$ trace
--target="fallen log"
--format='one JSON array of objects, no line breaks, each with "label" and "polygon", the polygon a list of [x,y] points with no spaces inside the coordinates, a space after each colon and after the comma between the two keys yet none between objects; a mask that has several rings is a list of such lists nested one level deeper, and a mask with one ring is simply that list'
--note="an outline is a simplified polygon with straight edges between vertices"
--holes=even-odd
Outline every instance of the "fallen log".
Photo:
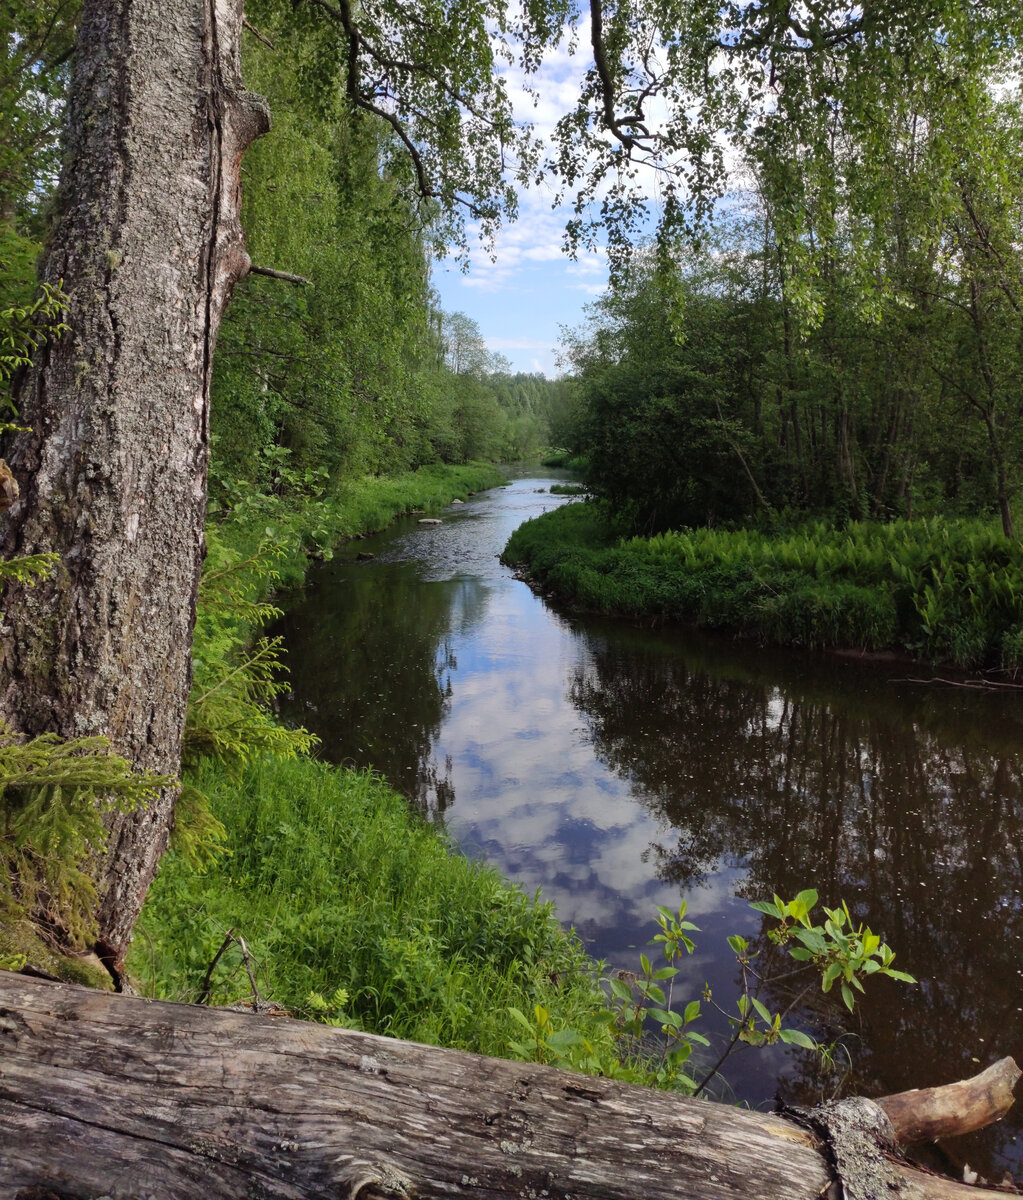
[{"label": "fallen log", "polygon": [[[462,1196],[477,1200],[635,1200],[640,1197],[687,1200],[817,1200],[829,1196],[865,1200],[896,1194],[908,1200],[965,1200],[979,1191],[911,1169],[883,1149],[894,1136],[885,1110],[910,1113],[912,1102],[891,1096],[881,1104],[857,1100],[810,1111],[804,1123],[528,1064],[486,1058],[273,1016],[259,1016],[139,999],[0,972],[0,1199],[107,1197],[116,1200],[259,1197],[263,1200],[404,1200]],[[990,1109],[993,1120],[1004,1111],[1004,1086]],[[845,1176],[838,1191],[835,1163]]]}]

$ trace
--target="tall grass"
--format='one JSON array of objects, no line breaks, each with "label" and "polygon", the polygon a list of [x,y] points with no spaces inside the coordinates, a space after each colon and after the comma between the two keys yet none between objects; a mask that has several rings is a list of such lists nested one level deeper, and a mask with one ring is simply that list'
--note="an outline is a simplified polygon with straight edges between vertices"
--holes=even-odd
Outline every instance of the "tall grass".
[{"label": "tall grass", "polygon": [[[397,794],[373,774],[338,770],[307,759],[256,761],[235,779],[208,759],[195,778],[227,832],[226,856],[209,870],[195,869],[181,854],[168,854],[146,904],[128,966],[150,995],[194,1000],[227,929],[243,936],[256,964],[260,993],[301,1014],[331,1014],[343,1024],[393,1036],[503,1056],[517,1031],[507,1009],[544,1004],[599,1043],[609,1035],[588,1015],[602,1004],[591,967],[575,937],[559,928],[551,909],[503,881],[495,870],[462,857]],[[212,1001],[228,1003],[251,992],[235,946],[214,972]]]},{"label": "tall grass", "polygon": [[632,616],[651,615],[712,628],[729,629],[780,644],[904,651],[935,662],[948,662],[964,668],[1023,666],[1023,546],[1004,537],[994,523],[983,521],[858,522],[837,530],[820,521],[779,536],[753,531],[688,530],[641,538],[617,539],[596,505],[582,504],[560,508],[519,528],[503,552],[507,561],[526,564],[536,578],[568,600],[594,610]]}]

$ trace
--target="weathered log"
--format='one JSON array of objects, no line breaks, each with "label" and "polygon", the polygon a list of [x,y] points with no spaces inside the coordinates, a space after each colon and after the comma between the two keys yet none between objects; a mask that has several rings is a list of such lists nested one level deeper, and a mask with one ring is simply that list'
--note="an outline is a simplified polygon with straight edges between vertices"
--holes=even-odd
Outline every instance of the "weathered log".
[{"label": "weathered log", "polygon": [[880,1098],[876,1102],[887,1114],[899,1144],[909,1145],[967,1133],[986,1126],[1004,1117],[1013,1104],[1013,1089],[1021,1073],[1014,1060],[1007,1056],[970,1079],[934,1088],[917,1089]]},{"label": "weathered log", "polygon": [[[630,1200],[643,1196],[697,1200],[815,1200],[833,1193],[834,1173],[816,1133],[778,1116],[740,1110],[529,1064],[496,1060],[278,1017],[262,1017],[116,995],[0,972],[0,1199],[48,1192],[64,1199],[102,1195],[117,1199],[259,1196],[267,1200],[441,1197]],[[889,1159],[874,1144],[844,1184],[848,1200],[893,1194],[913,1200],[955,1200],[978,1194],[975,1189],[925,1175]],[[888,1124],[881,1107],[857,1100],[868,1125]],[[855,1143],[844,1139],[845,1153],[856,1157]]]}]

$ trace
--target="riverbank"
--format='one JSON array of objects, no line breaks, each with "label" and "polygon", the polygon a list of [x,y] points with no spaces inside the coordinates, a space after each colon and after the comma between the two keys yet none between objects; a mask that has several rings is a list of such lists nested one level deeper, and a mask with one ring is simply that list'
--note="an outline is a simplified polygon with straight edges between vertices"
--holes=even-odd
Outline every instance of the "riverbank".
[{"label": "riverbank", "polygon": [[229,557],[240,559],[256,553],[260,545],[274,545],[278,587],[301,586],[311,561],[329,559],[337,545],[382,530],[398,517],[419,511],[431,516],[454,501],[507,482],[501,468],[486,462],[457,465],[431,465],[398,476],[372,476],[348,480],[326,493],[314,472],[284,495],[268,495],[244,484],[235,483],[225,497],[211,505],[212,521],[206,532],[211,547],[225,546]]},{"label": "riverbank", "polygon": [[254,760],[236,778],[209,759],[192,776],[226,831],[221,856],[203,870],[179,853],[167,854],[144,909],[129,960],[130,972],[147,996],[195,1001],[205,990],[211,1004],[250,1002],[254,994],[239,942],[233,942],[209,971],[228,930],[244,941],[258,995],[296,1014],[400,1038],[507,1057],[509,1042],[521,1034],[508,1010],[542,1004],[576,1027],[606,1038],[589,1016],[601,1002],[592,967],[577,939],[560,928],[551,909],[504,882],[495,869],[466,859],[410,808],[407,801],[373,774],[339,769],[304,758]]},{"label": "riverbank", "polygon": [[584,610],[634,618],[653,618],[732,632],[772,644],[872,652],[890,651],[965,669],[992,668],[1016,669],[1023,665],[1023,546],[1006,540],[992,521],[858,522],[837,531],[818,521],[786,534],[698,529],[643,538],[620,538],[595,504],[569,504],[521,526],[511,537],[501,557],[559,599]]}]

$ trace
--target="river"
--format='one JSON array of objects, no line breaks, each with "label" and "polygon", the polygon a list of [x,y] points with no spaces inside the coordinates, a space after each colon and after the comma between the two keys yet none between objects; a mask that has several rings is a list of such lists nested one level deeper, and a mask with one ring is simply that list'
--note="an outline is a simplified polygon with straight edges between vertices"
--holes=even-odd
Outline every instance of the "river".
[{"label": "river", "polygon": [[[828,904],[842,899],[892,945],[917,987],[874,978],[851,1019],[813,995],[797,1011],[820,1038],[847,1029],[829,1068],[798,1049],[744,1050],[727,1062],[718,1096],[763,1106],[778,1092],[789,1102],[814,1103],[840,1084],[869,1096],[971,1076],[1001,1054],[1023,1055],[1023,699],[923,681],[923,669],[760,648],[705,634],[569,616],[533,594],[497,557],[515,526],[560,502],[547,477],[521,479],[444,511],[439,527],[404,519],[383,534],[348,545],[319,569],[281,623],[293,691],[284,712],[322,738],[321,756],[335,762],[376,768],[435,819],[467,854],[484,857],[530,892],[540,889],[595,956],[632,970],[653,931],[655,905],[677,906],[683,896],[700,931],[682,991],[696,999],[709,982],[715,1001],[733,1007],[737,969],[724,938],[738,932],[761,945],[761,919],[746,902],[814,886]],[[950,1155],[988,1174],[1023,1174],[1022,1122],[1011,1119],[950,1147]],[[793,998],[780,983],[765,998],[780,1009]],[[720,1018],[707,1026],[718,1040],[726,1028]]]}]

